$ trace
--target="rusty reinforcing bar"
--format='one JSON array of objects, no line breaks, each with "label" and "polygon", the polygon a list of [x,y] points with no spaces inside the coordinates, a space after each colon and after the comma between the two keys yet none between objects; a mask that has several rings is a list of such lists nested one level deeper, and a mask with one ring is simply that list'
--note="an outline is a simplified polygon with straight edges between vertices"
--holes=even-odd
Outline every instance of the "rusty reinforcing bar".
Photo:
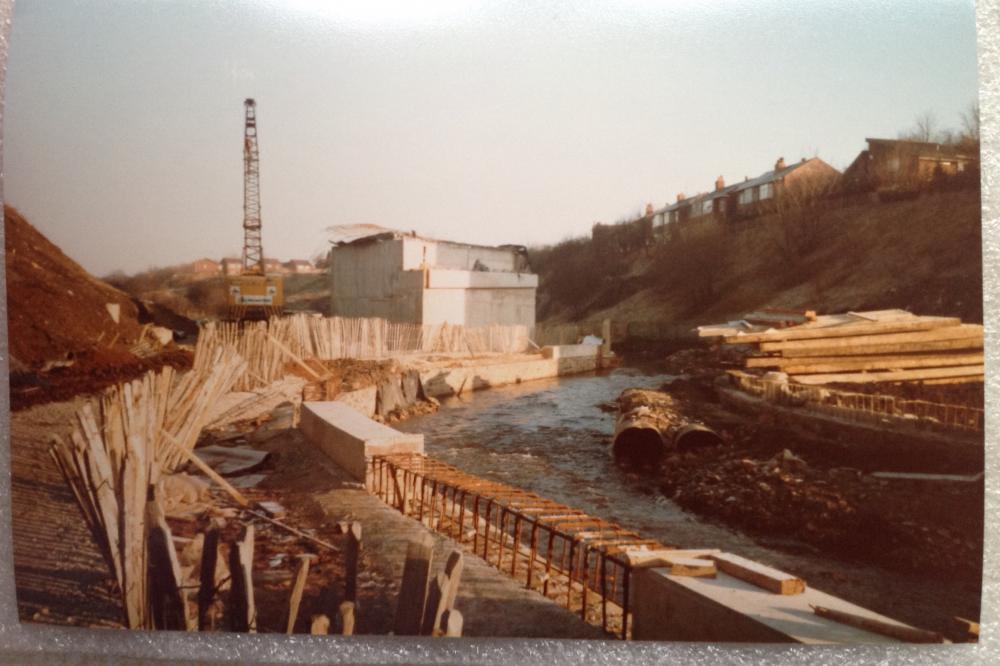
[{"label": "rusty reinforcing bar", "polygon": [[375,456],[369,470],[368,489],[400,512],[459,542],[493,566],[532,589],[580,613],[582,619],[624,639],[629,639],[629,589],[632,571],[624,552],[629,550],[674,548],[631,532],[618,525],[512,486],[477,477],[425,455],[412,453]]}]

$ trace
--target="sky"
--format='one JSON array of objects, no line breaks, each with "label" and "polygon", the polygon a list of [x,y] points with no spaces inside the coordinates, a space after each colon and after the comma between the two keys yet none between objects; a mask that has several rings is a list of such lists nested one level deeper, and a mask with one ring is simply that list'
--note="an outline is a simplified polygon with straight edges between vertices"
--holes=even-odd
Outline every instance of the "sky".
[{"label": "sky", "polygon": [[257,98],[264,254],[282,259],[311,258],[326,247],[325,227],[367,222],[443,239],[486,244],[543,244],[588,234],[593,223],[618,221],[644,208],[710,189],[719,174],[731,183],[770,170],[776,160],[817,156],[842,170],[873,137],[894,138],[927,111],[944,127],[955,127],[978,95],[974,3],[944,0],[857,2],[846,0],[662,2],[387,0],[120,0],[16,0],[6,80],[4,197],[65,252],[93,273],[132,272],[209,257],[241,255],[243,98]]}]

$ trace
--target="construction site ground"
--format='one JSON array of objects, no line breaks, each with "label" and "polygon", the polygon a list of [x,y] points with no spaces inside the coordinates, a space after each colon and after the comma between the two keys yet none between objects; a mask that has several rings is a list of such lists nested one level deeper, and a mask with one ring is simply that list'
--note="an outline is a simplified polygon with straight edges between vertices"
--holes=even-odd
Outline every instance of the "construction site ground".
[{"label": "construction site ground", "polygon": [[[82,519],[70,490],[47,452],[51,434],[68,434],[76,408],[83,403],[79,400],[35,406],[12,415],[11,431],[13,532],[19,616],[24,621],[95,627],[121,627],[120,602],[106,564]],[[335,545],[341,542],[336,529],[337,521],[360,521],[364,533],[359,567],[356,634],[387,634],[392,630],[396,599],[408,541],[428,532],[425,527],[382,503],[314,448],[281,415],[275,426],[264,426],[230,442],[272,453],[262,468],[253,471],[267,477],[254,487],[240,489],[251,501],[275,500],[288,511],[282,522]],[[311,553],[320,557],[311,567],[295,631],[307,633],[311,616],[322,612],[334,618],[341,597],[344,572],[342,558],[265,522],[242,516],[224,493],[213,487],[209,498],[184,518],[168,517],[173,533],[183,542],[205,527],[208,517],[224,518],[223,539],[234,536],[242,524],[252,521],[257,529],[254,574],[259,632],[284,632],[288,601],[300,554]],[[464,614],[464,636],[599,638],[604,634],[549,599],[527,589],[475,557],[467,554],[456,607]],[[435,572],[458,545],[452,540],[435,534]],[[185,564],[185,552],[179,547],[181,563]]]}]

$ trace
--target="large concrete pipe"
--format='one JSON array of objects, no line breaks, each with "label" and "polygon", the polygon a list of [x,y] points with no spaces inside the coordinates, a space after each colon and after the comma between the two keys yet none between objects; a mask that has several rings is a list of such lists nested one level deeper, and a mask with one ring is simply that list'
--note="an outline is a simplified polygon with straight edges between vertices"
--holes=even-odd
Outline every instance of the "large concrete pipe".
[{"label": "large concrete pipe", "polygon": [[684,451],[703,446],[722,444],[721,438],[705,425],[686,418],[677,410],[674,400],[665,393],[640,389],[626,389],[619,397],[619,411],[612,450],[616,458],[640,465],[656,465],[664,454],[671,450]]}]

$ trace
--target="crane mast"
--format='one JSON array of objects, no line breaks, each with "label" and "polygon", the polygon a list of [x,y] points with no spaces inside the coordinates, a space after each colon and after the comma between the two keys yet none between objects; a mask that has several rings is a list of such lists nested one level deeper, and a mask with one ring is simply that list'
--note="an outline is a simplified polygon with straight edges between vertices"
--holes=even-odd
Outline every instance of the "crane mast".
[{"label": "crane mast", "polygon": [[255,99],[247,98],[244,103],[245,107],[244,158],[244,243],[242,261],[243,274],[265,274],[262,245],[259,174],[259,163]]}]

